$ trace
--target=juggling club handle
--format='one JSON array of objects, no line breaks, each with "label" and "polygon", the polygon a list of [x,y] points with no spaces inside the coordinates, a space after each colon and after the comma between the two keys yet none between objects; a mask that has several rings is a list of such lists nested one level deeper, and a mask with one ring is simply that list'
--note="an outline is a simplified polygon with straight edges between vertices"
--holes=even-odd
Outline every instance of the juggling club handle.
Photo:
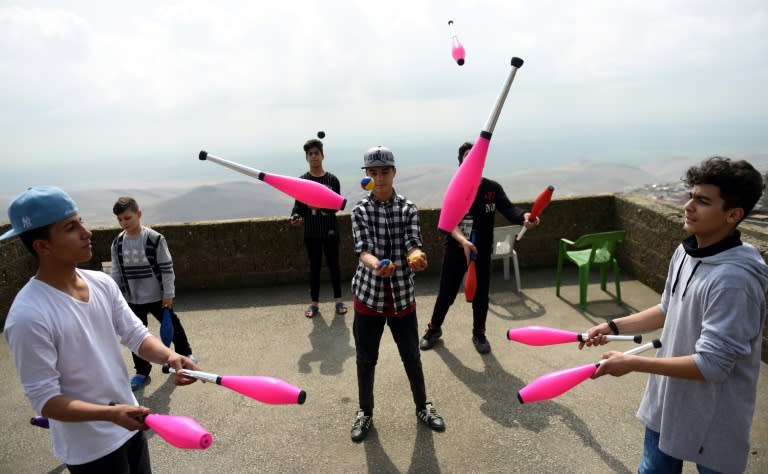
[{"label": "juggling club handle", "polygon": [[30,424],[38,427],[47,429],[50,427],[48,418],[43,416],[35,416],[30,419]]},{"label": "juggling club handle", "polygon": [[[638,344],[642,343],[642,338],[643,340],[641,333],[636,335],[606,335],[607,340],[612,341],[632,341]],[[582,333],[578,335],[578,342],[585,342],[589,339],[587,333]]]},{"label": "juggling club handle", "polygon": [[489,138],[492,135],[501,112],[501,109],[505,101],[518,68],[522,67],[524,61],[518,57],[513,57],[511,60],[511,65],[512,67],[498,96],[495,104],[483,129],[483,132],[487,133]]},{"label": "juggling club handle", "polygon": [[[186,369],[182,369],[182,374],[186,376],[209,382],[221,385],[221,376],[211,373]],[[162,368],[163,373],[171,373],[175,374],[177,371],[173,368],[169,366],[165,365]]]}]

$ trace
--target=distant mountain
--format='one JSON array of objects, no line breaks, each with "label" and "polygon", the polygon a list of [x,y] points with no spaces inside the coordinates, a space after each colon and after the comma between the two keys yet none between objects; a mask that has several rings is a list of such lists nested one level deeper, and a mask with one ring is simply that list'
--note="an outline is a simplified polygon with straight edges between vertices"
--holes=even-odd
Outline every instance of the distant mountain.
[{"label": "distant mountain", "polygon": [[[238,219],[257,217],[288,216],[294,202],[291,198],[256,180],[242,180],[208,185],[187,187],[120,188],[114,187],[71,192],[72,197],[78,202],[82,216],[90,226],[117,226],[111,211],[113,203],[119,196],[130,195],[137,199],[143,210],[143,222],[148,224]],[[512,202],[531,201],[549,184],[555,187],[555,198],[568,196],[618,192],[640,192],[646,195],[670,196],[678,200],[681,191],[677,186],[686,169],[701,160],[681,157],[672,157],[638,166],[586,160],[578,160],[544,170],[526,170],[488,177],[500,182]],[[443,165],[422,165],[398,168],[395,183],[396,190],[423,208],[440,206],[447,186],[456,171],[455,167]],[[356,202],[365,194],[359,186],[358,178],[337,174],[340,178],[343,193],[348,201],[345,211],[350,211]],[[768,154],[752,154],[736,157],[746,159],[763,172],[768,169]],[[7,203],[14,197],[2,194],[0,199]]]}]

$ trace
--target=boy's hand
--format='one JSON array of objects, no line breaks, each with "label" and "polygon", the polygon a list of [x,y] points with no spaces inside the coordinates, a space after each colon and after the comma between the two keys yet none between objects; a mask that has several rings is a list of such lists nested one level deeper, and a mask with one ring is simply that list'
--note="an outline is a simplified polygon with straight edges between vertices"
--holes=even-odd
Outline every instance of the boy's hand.
[{"label": "boy's hand", "polygon": [[165,310],[165,308],[172,309],[173,307],[173,298],[163,298],[162,302],[162,306]]},{"label": "boy's hand", "polygon": [[173,352],[169,357],[167,363],[170,366],[175,369],[175,372],[173,381],[175,385],[188,385],[195,382],[197,378],[184,376],[181,369],[200,370],[199,366],[195,364],[192,360],[187,357],[182,356],[175,352]]},{"label": "boy's hand", "polygon": [[538,216],[537,215],[534,221],[530,221],[530,219],[531,213],[529,212],[524,214],[524,222],[523,224],[526,229],[531,229],[539,225],[540,224],[540,220]]},{"label": "boy's hand", "polygon": [[607,344],[610,341],[604,336],[612,334],[612,332],[607,323],[602,323],[592,327],[586,332],[587,336],[586,340],[579,342],[578,348],[581,350],[586,345],[587,347]]},{"label": "boy's hand", "polygon": [[475,245],[470,241],[466,239],[465,239],[461,242],[467,262],[468,264],[469,262],[472,254],[477,254],[477,249]]},{"label": "boy's hand", "polygon": [[617,377],[619,377],[633,371],[633,362],[639,356],[633,355],[627,355],[621,352],[614,351],[610,351],[603,354],[601,362],[597,370],[592,377],[593,379],[608,374]]},{"label": "boy's hand", "polygon": [[410,253],[407,259],[408,264],[411,269],[415,272],[419,272],[424,270],[428,267],[427,254],[418,248]]},{"label": "boy's hand", "polygon": [[381,259],[377,264],[374,273],[381,277],[385,278],[389,278],[394,274],[396,265],[391,260],[387,259]]},{"label": "boy's hand", "polygon": [[150,413],[150,409],[146,407],[121,404],[116,404],[111,407],[112,415],[109,421],[131,431],[136,430],[147,430],[148,428],[143,422],[139,421],[142,417]]}]

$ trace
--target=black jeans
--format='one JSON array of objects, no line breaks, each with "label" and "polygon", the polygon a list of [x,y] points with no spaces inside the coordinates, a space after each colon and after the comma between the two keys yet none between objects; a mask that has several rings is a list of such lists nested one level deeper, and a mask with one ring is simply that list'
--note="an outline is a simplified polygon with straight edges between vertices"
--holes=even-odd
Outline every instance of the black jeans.
[{"label": "black jeans", "polygon": [[[171,318],[173,326],[173,343],[175,352],[185,356],[191,355],[192,351],[184,329],[177,315],[171,307]],[[162,319],[163,310],[161,301],[151,303],[143,304],[129,304],[129,306],[146,327],[148,324],[148,314],[151,313],[159,323]],[[153,365],[132,352],[132,356],[137,374],[148,376]]]},{"label": "black jeans", "polygon": [[144,436],[143,431],[139,431],[118,449],[100,458],[85,464],[73,465],[67,465],[68,470],[74,474],[100,474],[104,473],[117,474],[151,474],[150,460],[147,441]]},{"label": "black jeans", "polygon": [[375,368],[378,358],[381,339],[385,324],[389,327],[397,347],[409,381],[415,405],[417,409],[423,408],[426,403],[426,392],[424,376],[420,357],[416,310],[400,318],[391,317],[363,315],[355,311],[353,330],[356,348],[356,359],[360,409],[372,416],[374,405],[374,380]]},{"label": "black jeans", "polygon": [[[462,248],[451,248],[446,249],[443,260],[443,266],[441,270],[439,294],[436,300],[431,319],[431,326],[438,329],[443,323],[450,307],[454,302],[467,269],[467,261]],[[477,282],[476,293],[472,302],[473,316],[473,333],[484,333],[486,324],[489,302],[491,259],[490,253],[484,254],[478,253],[475,261]]]},{"label": "black jeans", "polygon": [[326,239],[305,239],[304,243],[306,248],[309,261],[309,265],[310,293],[311,301],[319,301],[320,275],[323,252],[325,255],[327,265],[330,273],[331,283],[333,288],[334,298],[341,298],[342,293],[341,286],[339,255],[339,238],[328,238]]}]

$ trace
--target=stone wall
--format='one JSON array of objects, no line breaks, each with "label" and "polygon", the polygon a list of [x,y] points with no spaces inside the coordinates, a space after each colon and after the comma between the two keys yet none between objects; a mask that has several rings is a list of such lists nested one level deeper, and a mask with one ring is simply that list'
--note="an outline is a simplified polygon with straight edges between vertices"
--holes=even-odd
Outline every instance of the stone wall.
[{"label": "stone wall", "polygon": [[[174,259],[177,289],[262,287],[285,283],[306,281],[307,268],[301,229],[292,227],[286,217],[158,225],[152,227],[166,236]],[[607,195],[554,199],[541,217],[543,225],[516,244],[521,267],[552,267],[556,265],[559,239],[564,237],[573,240],[586,233],[623,229],[627,231],[626,241],[617,248],[621,268],[655,290],[662,292],[670,256],[685,234],[681,228],[682,212],[679,207],[643,198]],[[0,244],[0,325],[4,320],[14,295],[35,272],[36,262],[17,238]],[[427,273],[439,274],[443,250],[443,238],[437,227],[439,209],[427,208],[420,211],[423,238],[430,263]],[[357,263],[352,247],[350,213],[340,213],[339,221],[342,240],[340,249],[342,277],[349,282]],[[93,228],[94,259],[83,267],[101,270],[102,263],[110,260],[110,243],[119,230],[115,228]],[[741,224],[743,239],[759,248],[764,258],[768,257],[768,234],[759,226]],[[497,213],[496,226],[507,225],[507,221]],[[768,347],[768,337],[764,331],[764,347]],[[519,203],[521,207],[530,208],[531,203]],[[502,262],[497,260],[493,263],[500,269]],[[768,351],[764,350],[764,360],[768,360]],[[327,272],[322,272],[322,277],[327,279]]]}]

